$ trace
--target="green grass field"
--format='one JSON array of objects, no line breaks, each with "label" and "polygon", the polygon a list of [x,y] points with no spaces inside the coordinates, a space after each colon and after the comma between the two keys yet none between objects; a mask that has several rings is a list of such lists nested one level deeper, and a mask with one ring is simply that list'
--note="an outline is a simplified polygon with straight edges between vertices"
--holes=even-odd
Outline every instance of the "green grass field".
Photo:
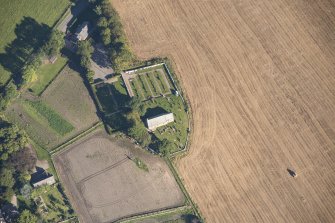
[{"label": "green grass field", "polygon": [[[0,28],[1,32],[0,45],[0,53],[4,53],[5,46],[13,41],[17,37],[14,31],[17,24],[18,24],[22,21],[24,17],[31,17],[39,23],[43,23],[51,27],[55,24],[70,4],[70,0],[5,0],[0,0]],[[5,68],[0,64],[0,85],[4,84],[10,77],[10,72],[4,69]]]},{"label": "green grass field", "polygon": [[43,91],[48,85],[57,75],[64,67],[68,61],[67,58],[59,56],[57,60],[54,64],[46,64],[41,66],[37,72],[38,76],[38,80],[37,80],[30,85],[30,88],[35,95],[40,95]]}]

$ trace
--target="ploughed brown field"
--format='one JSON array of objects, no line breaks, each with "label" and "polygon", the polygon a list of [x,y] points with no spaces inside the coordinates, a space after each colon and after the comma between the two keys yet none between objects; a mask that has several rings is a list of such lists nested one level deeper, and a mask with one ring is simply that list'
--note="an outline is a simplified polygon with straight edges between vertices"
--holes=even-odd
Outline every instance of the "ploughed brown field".
[{"label": "ploughed brown field", "polygon": [[[177,74],[190,101],[193,112],[193,131],[189,155],[177,162],[178,170],[185,183],[188,190],[208,222],[335,222],[335,37],[335,0],[329,0],[171,0],[113,0],[112,3],[119,13],[132,47],[136,54],[143,59],[155,56],[168,56],[174,61]],[[298,175],[294,178],[289,175],[287,168],[294,169]]]}]

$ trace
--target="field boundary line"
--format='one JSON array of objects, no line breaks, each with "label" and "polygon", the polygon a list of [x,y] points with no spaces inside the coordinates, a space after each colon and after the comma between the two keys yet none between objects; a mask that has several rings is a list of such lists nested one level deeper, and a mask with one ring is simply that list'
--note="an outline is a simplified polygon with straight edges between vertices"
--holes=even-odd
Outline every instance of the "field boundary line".
[{"label": "field boundary line", "polygon": [[132,216],[130,217],[125,217],[121,219],[112,222],[119,223],[129,223],[133,222],[137,220],[148,218],[152,218],[153,217],[167,214],[171,214],[175,212],[187,210],[188,209],[192,207],[185,205],[181,206],[172,208],[169,208],[161,210],[149,212]]},{"label": "field boundary line", "polygon": [[[166,62],[162,63],[170,78],[175,88],[180,94],[180,96],[187,110],[188,122],[188,132],[187,137],[184,148],[169,155],[173,158],[175,157],[179,154],[182,155],[186,155],[188,151],[188,149],[190,145],[190,135],[192,134],[193,124],[193,120],[191,104],[190,104],[188,99],[187,96],[185,96],[183,91],[179,89],[183,89],[181,88],[179,88],[179,84],[176,83],[173,76],[174,76],[170,71]],[[170,62],[170,60],[168,59],[164,59],[168,62]],[[185,100],[184,96],[185,97],[187,98]]]},{"label": "field boundary line", "polygon": [[205,222],[203,217],[198,209],[197,205],[195,204],[191,198],[191,197],[187,191],[183,183],[181,178],[180,178],[178,173],[174,165],[169,158],[165,158],[166,162],[168,165],[178,184],[184,195],[190,203],[191,207],[192,205],[193,212],[203,221],[201,222]]},{"label": "field boundary line", "polygon": [[98,121],[91,127],[83,131],[77,135],[76,135],[68,140],[62,144],[61,144],[50,151],[49,150],[49,154],[52,156],[55,155],[59,152],[64,148],[72,144],[78,140],[92,132],[98,128],[104,125],[102,121]]}]

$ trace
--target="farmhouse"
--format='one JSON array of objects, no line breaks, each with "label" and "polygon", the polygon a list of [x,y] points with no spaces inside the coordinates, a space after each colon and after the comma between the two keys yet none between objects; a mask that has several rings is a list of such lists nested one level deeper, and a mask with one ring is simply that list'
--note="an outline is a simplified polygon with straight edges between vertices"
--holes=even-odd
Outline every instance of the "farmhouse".
[{"label": "farmhouse", "polygon": [[36,187],[44,185],[51,185],[55,183],[56,182],[54,176],[48,173],[44,170],[42,168],[38,168],[38,170],[34,173],[31,176],[31,185],[32,183],[33,187]]},{"label": "farmhouse", "polygon": [[76,31],[76,37],[79,41],[86,40],[88,36],[89,32],[88,31],[89,27],[89,23],[87,22],[85,22],[79,26]]},{"label": "farmhouse", "polygon": [[146,120],[148,129],[152,131],[153,131],[157,128],[161,126],[165,125],[174,121],[174,118],[173,113],[165,113],[167,114],[163,114],[153,117],[149,118]]}]

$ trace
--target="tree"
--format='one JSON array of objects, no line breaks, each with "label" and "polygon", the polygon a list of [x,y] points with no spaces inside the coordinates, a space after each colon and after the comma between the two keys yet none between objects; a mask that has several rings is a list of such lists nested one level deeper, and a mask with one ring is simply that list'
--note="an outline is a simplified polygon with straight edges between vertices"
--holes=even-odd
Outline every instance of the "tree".
[{"label": "tree", "polygon": [[109,28],[104,28],[106,29],[102,29],[101,33],[101,37],[104,44],[105,45],[109,45],[111,42],[111,32]]},{"label": "tree", "polygon": [[89,70],[91,65],[91,62],[89,57],[83,56],[80,58],[80,65],[87,70]]},{"label": "tree", "polygon": [[24,210],[20,215],[17,222],[20,223],[36,223],[38,219],[37,217],[28,210]]},{"label": "tree", "polygon": [[0,160],[7,160],[9,156],[10,155],[15,152],[16,152],[25,146],[27,142],[27,138],[25,134],[21,131],[19,130],[17,126],[6,122],[0,119]]},{"label": "tree", "polygon": [[78,49],[77,51],[78,55],[83,56],[90,57],[94,50],[94,49],[91,44],[90,41],[86,40],[82,41],[81,40],[78,44]]},{"label": "tree", "polygon": [[99,28],[107,28],[109,23],[108,22],[108,21],[105,17],[101,17],[98,21],[97,25],[98,25]]},{"label": "tree", "polygon": [[158,147],[159,152],[165,157],[169,156],[170,154],[170,152],[172,148],[172,143],[166,139],[163,139],[163,140],[159,142]]},{"label": "tree", "polygon": [[86,73],[86,76],[89,82],[92,83],[93,83],[94,79],[94,72],[92,70],[88,70]]},{"label": "tree", "polygon": [[0,197],[2,198],[0,199],[7,201],[7,202],[11,202],[11,200],[14,194],[15,194],[13,189],[11,188],[4,188],[3,192],[2,192]]},{"label": "tree", "polygon": [[18,93],[17,88],[13,81],[11,81],[7,83],[5,87],[2,91],[0,95],[0,109],[1,111],[6,109],[6,108],[12,99],[16,97]]},{"label": "tree", "polygon": [[99,16],[102,15],[102,10],[101,6],[97,5],[99,6],[97,6],[94,8],[94,12]]},{"label": "tree", "polygon": [[136,97],[132,97],[130,101],[129,102],[129,106],[133,111],[137,111],[139,108],[141,104],[141,102],[140,98]]},{"label": "tree", "polygon": [[83,40],[85,41],[80,41],[78,44],[78,48],[77,53],[80,57],[80,62],[81,66],[85,68],[87,72],[90,68],[91,64],[90,57],[91,59],[91,54],[93,53],[94,49],[91,44],[88,40]]},{"label": "tree", "polygon": [[26,147],[18,151],[14,152],[10,157],[8,160],[8,165],[10,165],[16,170],[22,173],[25,172],[27,172],[31,170],[35,167],[37,159],[37,158],[31,148]]},{"label": "tree", "polygon": [[0,171],[0,196],[2,200],[10,201],[14,193],[14,192],[12,188],[14,186],[15,182],[15,179],[14,181],[12,170],[7,168],[2,168]]},{"label": "tree", "polygon": [[20,192],[24,198],[28,200],[30,198],[32,190],[32,186],[31,188],[30,184],[25,184],[20,190]]},{"label": "tree", "polygon": [[28,171],[24,171],[20,173],[19,178],[20,182],[23,184],[24,184],[28,183],[31,179],[31,175]]},{"label": "tree", "polygon": [[22,71],[22,78],[21,85],[26,85],[24,84],[30,83],[34,80],[37,75],[36,73],[36,69],[32,66],[28,65],[24,67]]},{"label": "tree", "polygon": [[118,42],[117,44],[116,42],[110,52],[111,62],[112,60],[116,72],[119,72],[125,69],[130,66],[133,61],[134,57],[129,48],[126,44],[122,42]]},{"label": "tree", "polygon": [[50,35],[49,39],[43,48],[43,52],[49,57],[56,56],[65,45],[64,35],[63,32],[59,31],[60,30],[55,29]]},{"label": "tree", "polygon": [[4,98],[9,101],[11,99],[17,96],[18,92],[17,93],[17,88],[13,81],[10,81],[5,87],[4,94]]},{"label": "tree", "polygon": [[7,188],[12,188],[14,186],[15,182],[15,179],[14,181],[12,170],[11,170],[7,168],[2,168],[0,174],[0,186]]},{"label": "tree", "polygon": [[128,132],[129,136],[133,137],[136,141],[137,141],[144,147],[148,146],[149,145],[151,141],[151,137],[146,128],[138,123],[136,123],[136,124],[129,128]]},{"label": "tree", "polygon": [[128,123],[130,124],[130,127],[127,132],[128,132],[128,135],[133,138],[137,141],[144,147],[148,146],[151,142],[151,136],[141,121],[139,115],[137,111],[133,111],[127,114]]}]

